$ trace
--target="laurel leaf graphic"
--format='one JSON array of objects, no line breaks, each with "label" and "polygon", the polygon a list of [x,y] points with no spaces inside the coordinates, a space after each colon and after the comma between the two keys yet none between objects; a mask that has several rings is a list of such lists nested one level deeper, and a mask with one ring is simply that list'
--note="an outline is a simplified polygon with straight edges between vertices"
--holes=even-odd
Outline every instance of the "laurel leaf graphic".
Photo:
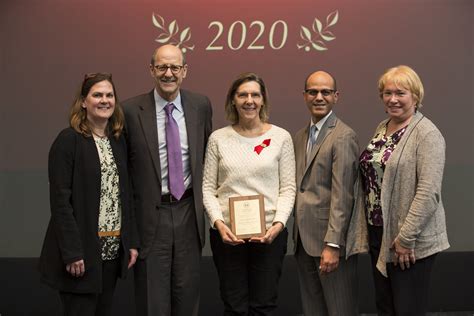
[{"label": "laurel leaf graphic", "polygon": [[309,41],[311,41],[311,33],[308,28],[304,27],[306,26],[301,26],[300,36],[304,39],[305,38]]},{"label": "laurel leaf graphic", "polygon": [[325,46],[324,42],[320,41],[316,41],[312,43],[313,48],[319,51],[324,51],[328,49]]},{"label": "laurel leaf graphic", "polygon": [[315,20],[313,24],[313,30],[316,32],[321,33],[322,29],[322,24],[319,19],[315,18]]},{"label": "laurel leaf graphic", "polygon": [[173,20],[168,27],[169,34],[172,36],[173,35],[174,35],[175,28],[176,24],[176,20]]},{"label": "laurel leaf graphic", "polygon": [[319,35],[326,41],[331,41],[335,39],[336,38],[333,34],[333,33],[329,31],[324,31],[326,32],[323,32]]},{"label": "laurel leaf graphic", "polygon": [[156,42],[161,43],[166,43],[170,38],[171,37],[163,33],[162,35],[164,34],[166,37],[162,38],[160,38],[160,36],[155,40]]},{"label": "laurel leaf graphic", "polygon": [[185,28],[181,33],[180,36],[180,42],[188,41],[187,40],[187,36],[189,33],[190,27]]},{"label": "laurel leaf graphic", "polygon": [[165,33],[161,33],[155,40],[157,42],[161,43],[165,43],[172,37],[169,34]]},{"label": "laurel leaf graphic", "polygon": [[327,25],[327,27],[329,27],[337,23],[338,21],[338,10],[336,10],[329,14],[326,19]]},{"label": "laurel leaf graphic", "polygon": [[153,23],[155,26],[163,30],[164,30],[164,20],[160,15],[156,15],[153,13],[152,17]]},{"label": "laurel leaf graphic", "polygon": [[177,34],[179,32],[179,28],[178,23],[176,23],[175,30],[173,34],[171,35],[173,36]]}]

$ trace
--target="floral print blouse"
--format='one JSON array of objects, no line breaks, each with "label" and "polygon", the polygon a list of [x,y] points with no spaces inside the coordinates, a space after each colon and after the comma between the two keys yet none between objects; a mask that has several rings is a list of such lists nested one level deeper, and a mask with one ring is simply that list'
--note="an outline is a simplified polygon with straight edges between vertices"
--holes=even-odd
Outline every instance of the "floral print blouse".
[{"label": "floral print blouse", "polygon": [[383,221],[381,203],[381,191],[384,171],[386,164],[404,133],[407,127],[406,126],[395,132],[391,136],[386,136],[386,126],[377,134],[376,134],[367,147],[362,153],[359,160],[363,183],[363,187],[365,195],[365,201],[368,223],[375,226],[383,226]]},{"label": "floral print blouse", "polygon": [[110,143],[107,137],[102,138],[94,137],[100,160],[101,176],[100,206],[99,211],[98,231],[101,251],[101,256],[102,260],[110,260],[115,259],[119,256],[120,240],[121,218],[121,208],[120,191],[118,170],[114,158]]}]

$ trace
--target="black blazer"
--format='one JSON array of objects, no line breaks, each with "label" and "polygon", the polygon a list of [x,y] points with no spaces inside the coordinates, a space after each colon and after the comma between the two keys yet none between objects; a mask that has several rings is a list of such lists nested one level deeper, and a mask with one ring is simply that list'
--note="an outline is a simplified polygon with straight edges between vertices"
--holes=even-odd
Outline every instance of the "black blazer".
[{"label": "black blazer", "polygon": [[[154,89],[148,93],[137,96],[123,102],[124,111],[126,120],[125,136],[127,140],[130,175],[132,179],[137,222],[141,243],[140,258],[146,258],[153,242],[158,223],[158,208],[161,204],[161,171],[158,142],[156,113],[154,95]],[[196,217],[201,246],[204,247],[205,239],[204,208],[202,200],[202,183],[204,158],[207,142],[212,130],[212,108],[209,99],[202,95],[185,90],[180,90],[187,131],[190,156],[190,160]]]},{"label": "black blazer", "polygon": [[[59,290],[78,293],[100,293],[102,289],[102,264],[98,233],[98,222],[100,199],[101,174],[99,157],[93,137],[86,137],[70,127],[60,132],[49,152],[48,170],[49,176],[51,217],[47,230],[39,262],[39,268],[42,281]],[[121,135],[119,139],[113,137],[109,138],[119,175],[121,205],[122,209],[121,238],[121,265],[120,276],[125,278],[130,248],[138,248],[139,244],[134,213],[131,202],[130,184],[128,176],[126,141]],[[81,259],[85,262],[85,275],[79,278],[73,277],[66,271],[65,265]]]}]

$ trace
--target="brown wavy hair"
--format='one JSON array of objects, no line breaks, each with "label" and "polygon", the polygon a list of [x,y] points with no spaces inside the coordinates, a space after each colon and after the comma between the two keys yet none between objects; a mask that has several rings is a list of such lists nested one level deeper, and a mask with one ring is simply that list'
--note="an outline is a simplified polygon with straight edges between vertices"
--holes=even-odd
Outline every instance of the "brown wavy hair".
[{"label": "brown wavy hair", "polygon": [[87,111],[82,106],[85,99],[93,86],[98,83],[104,81],[108,81],[112,85],[115,98],[115,108],[113,113],[108,122],[106,131],[107,135],[112,135],[116,138],[119,138],[124,126],[124,116],[123,111],[119,103],[116,91],[115,86],[112,80],[112,75],[107,73],[92,73],[90,74],[86,74],[77,94],[72,105],[69,118],[70,126],[76,131],[88,137],[92,136],[92,132],[87,119]]}]

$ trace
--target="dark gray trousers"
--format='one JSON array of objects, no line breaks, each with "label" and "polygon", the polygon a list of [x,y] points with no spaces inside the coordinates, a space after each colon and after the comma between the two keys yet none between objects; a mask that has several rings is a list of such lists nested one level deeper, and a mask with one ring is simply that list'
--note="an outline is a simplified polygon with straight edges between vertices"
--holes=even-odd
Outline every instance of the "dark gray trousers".
[{"label": "dark gray trousers", "polygon": [[159,217],[153,245],[146,259],[138,259],[135,268],[135,292],[137,316],[192,316],[198,314],[199,302],[201,246],[197,229],[196,218],[193,197],[189,197],[177,202],[169,203],[163,203],[157,211]]},{"label": "dark gray trousers", "polygon": [[336,270],[328,274],[320,274],[319,267],[321,257],[312,257],[307,254],[299,238],[295,256],[297,263],[299,280],[302,302],[303,312],[305,316],[324,316],[328,315],[333,316],[347,316],[358,315],[358,294],[357,289],[358,285],[357,272],[357,256],[351,256],[347,261],[344,257],[340,257],[338,266]]}]

